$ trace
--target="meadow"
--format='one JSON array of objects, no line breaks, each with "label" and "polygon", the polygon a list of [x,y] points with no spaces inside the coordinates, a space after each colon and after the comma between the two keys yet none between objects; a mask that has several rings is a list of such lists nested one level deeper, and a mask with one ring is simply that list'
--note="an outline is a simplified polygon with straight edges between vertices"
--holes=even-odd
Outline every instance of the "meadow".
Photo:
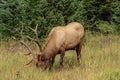
[{"label": "meadow", "polygon": [[[39,68],[37,68],[33,66],[29,67],[24,65],[32,59],[32,56],[28,56],[22,55],[28,52],[18,41],[11,40],[7,42],[4,42],[2,39],[0,42],[0,80],[120,80],[120,36],[118,35],[110,35],[106,36],[100,35],[89,35],[91,34],[87,35],[86,34],[82,50],[82,54],[81,63],[79,66],[77,64],[76,55],[75,51],[67,51],[64,60],[64,67],[62,71],[59,71],[59,55],[56,56],[55,62],[53,68],[53,70],[51,71],[45,70],[47,71],[43,71]],[[35,45],[28,43],[33,50],[37,52],[38,52],[38,49],[35,48]]]}]

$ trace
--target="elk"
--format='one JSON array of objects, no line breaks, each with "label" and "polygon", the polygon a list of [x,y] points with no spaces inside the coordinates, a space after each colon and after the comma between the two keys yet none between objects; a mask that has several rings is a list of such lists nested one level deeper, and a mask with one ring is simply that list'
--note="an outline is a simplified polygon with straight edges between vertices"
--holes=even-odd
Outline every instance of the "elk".
[{"label": "elk", "polygon": [[[58,26],[53,28],[50,32],[46,40],[44,47],[41,48],[41,46],[39,42],[38,37],[37,29],[38,25],[37,24],[35,29],[31,29],[36,35],[36,39],[33,39],[29,37],[30,39],[34,40],[37,45],[39,46],[40,52],[40,53],[36,55],[36,58],[34,54],[33,56],[34,56],[33,58],[28,64],[34,63],[37,67],[41,67],[43,69],[49,68],[50,71],[53,65],[54,61],[54,60],[57,54],[60,54],[60,69],[62,69],[63,65],[63,60],[65,55],[65,51],[72,50],[76,50],[77,58],[78,63],[80,63],[81,54],[82,44],[84,36],[84,28],[80,23],[76,22],[72,22],[70,23],[65,26]],[[23,40],[21,42],[30,52],[30,54],[33,54],[32,50],[27,46]],[[21,36],[22,34],[22,29],[21,31]]]}]

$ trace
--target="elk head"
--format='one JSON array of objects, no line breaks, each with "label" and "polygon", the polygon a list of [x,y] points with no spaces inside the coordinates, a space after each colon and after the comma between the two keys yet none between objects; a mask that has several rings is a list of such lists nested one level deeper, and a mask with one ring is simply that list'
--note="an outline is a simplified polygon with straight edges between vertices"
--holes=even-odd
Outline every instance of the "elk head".
[{"label": "elk head", "polygon": [[50,61],[46,60],[45,55],[44,56],[41,52],[37,57],[37,63],[36,66],[38,67],[42,67],[40,68],[44,70],[49,66],[49,62]]}]

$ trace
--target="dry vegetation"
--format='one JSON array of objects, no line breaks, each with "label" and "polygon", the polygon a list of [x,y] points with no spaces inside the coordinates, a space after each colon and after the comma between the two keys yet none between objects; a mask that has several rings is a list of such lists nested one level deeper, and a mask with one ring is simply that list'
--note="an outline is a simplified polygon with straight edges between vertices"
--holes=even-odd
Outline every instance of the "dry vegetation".
[{"label": "dry vegetation", "polygon": [[[81,65],[79,67],[77,64],[76,56],[75,51],[68,51],[66,55],[65,56],[64,63],[64,67],[62,71],[60,73],[59,70],[59,54],[56,58],[55,63],[53,69],[54,70],[50,72],[48,71],[42,71],[41,69],[33,67],[25,67],[24,64],[28,62],[33,57],[23,55],[23,53],[27,53],[25,49],[17,42],[13,41],[6,42],[0,41],[0,80],[120,80],[120,36],[111,35],[107,36],[103,36],[101,35],[97,36],[87,35],[85,41],[83,48],[82,53]],[[33,49],[34,51],[34,46],[36,45],[31,46]]]}]

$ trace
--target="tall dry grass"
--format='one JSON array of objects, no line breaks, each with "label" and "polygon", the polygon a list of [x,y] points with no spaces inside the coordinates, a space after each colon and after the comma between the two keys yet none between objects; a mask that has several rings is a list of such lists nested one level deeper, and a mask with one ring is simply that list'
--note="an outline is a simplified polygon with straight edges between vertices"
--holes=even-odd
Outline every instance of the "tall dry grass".
[{"label": "tall dry grass", "polygon": [[[19,44],[19,43],[15,41],[11,41],[11,40],[7,42],[1,41],[0,44],[0,80],[120,80],[120,36],[118,35],[111,35],[107,36],[99,35],[95,36],[91,35],[87,35],[86,37],[82,51],[81,65],[79,67],[77,64],[76,55],[75,51],[67,51],[64,60],[64,67],[62,71],[60,73],[59,70],[59,55],[56,57],[55,62],[53,67],[53,71],[49,72],[50,71],[42,71],[41,69],[34,67],[25,67],[24,64],[28,62],[28,61],[32,59],[32,56],[24,56],[23,53],[27,53],[26,49]],[[31,45],[32,49],[37,52],[38,52],[38,48],[37,51],[36,51],[35,45]]]}]

